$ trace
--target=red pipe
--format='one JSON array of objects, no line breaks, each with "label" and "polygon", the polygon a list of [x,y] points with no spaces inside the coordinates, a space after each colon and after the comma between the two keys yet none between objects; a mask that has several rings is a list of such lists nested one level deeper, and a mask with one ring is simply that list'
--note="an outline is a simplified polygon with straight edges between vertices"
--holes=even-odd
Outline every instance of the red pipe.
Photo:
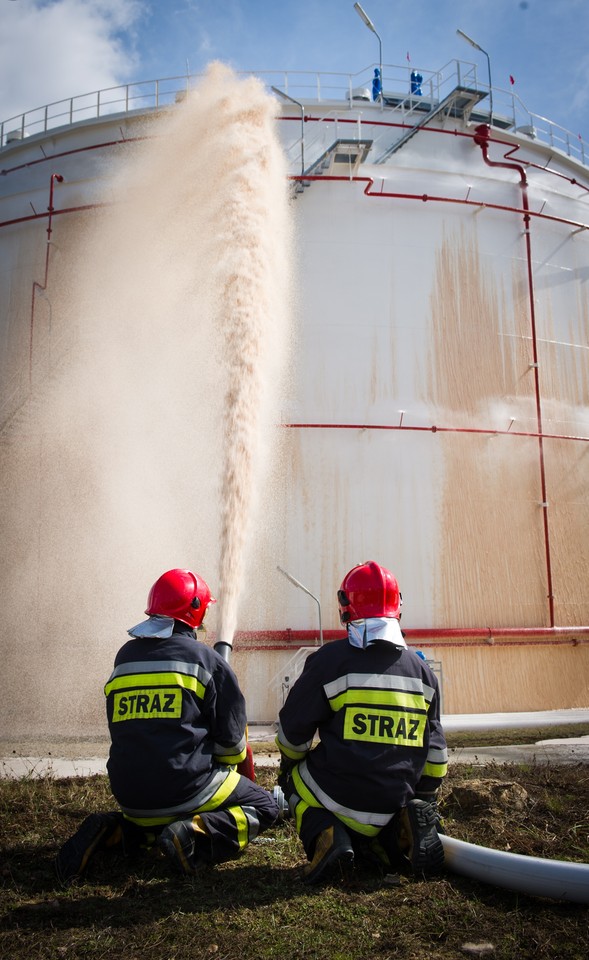
[{"label": "red pipe", "polygon": [[[327,429],[405,431],[441,433],[450,432],[455,433],[478,434],[493,436],[506,435],[512,437],[527,437],[536,439],[540,436],[537,432],[517,431],[508,429],[503,430],[488,428],[447,427],[435,425],[428,426],[394,425],[370,424],[310,423],[281,423],[279,427],[293,429]],[[589,437],[570,435],[561,435],[542,433],[543,439],[570,440],[588,442]]]},{"label": "red pipe", "polygon": [[6,168],[0,169],[0,175],[4,176],[17,171],[31,167],[44,162],[53,162],[58,159],[99,149],[143,141],[150,138],[144,136],[128,138],[125,138],[121,130],[121,140],[105,141],[98,144],[93,144],[83,147],[79,147],[45,156]]},{"label": "red pipe", "polygon": [[37,290],[46,291],[48,277],[50,248],[52,229],[54,187],[55,182],[63,183],[63,176],[53,172],[50,179],[47,235],[44,279],[42,284],[37,281],[33,281],[32,290],[30,324],[29,367],[29,388],[32,392],[33,362],[34,320],[35,303]]},{"label": "red pipe", "polygon": [[[109,205],[105,203],[93,203],[67,208],[62,208],[52,211],[51,216],[56,216],[60,215],[96,209]],[[47,218],[51,215],[44,212],[11,219],[6,221],[0,221],[0,228],[34,221]]]},{"label": "red pipe", "polygon": [[550,536],[548,517],[548,508],[542,428],[542,411],[538,361],[535,306],[530,229],[530,219],[527,174],[521,164],[504,161],[491,161],[488,155],[491,131],[489,125],[483,124],[475,128],[474,142],[480,147],[484,162],[490,167],[514,170],[519,174],[524,214],[524,231],[526,251],[529,303],[533,353],[533,364],[536,410],[538,429],[539,460],[545,548],[547,585],[547,593],[549,605],[549,624],[554,627],[554,602],[551,565]]},{"label": "red pipe", "polygon": [[[519,214],[527,213],[522,209],[514,206],[471,200],[467,198],[440,196],[436,195],[393,192],[381,190],[372,192],[370,188],[374,185],[374,177],[353,177],[330,175],[311,175],[307,176],[293,175],[288,178],[293,181],[316,182],[339,182],[348,183],[353,182],[366,184],[364,194],[371,198],[381,198],[415,200],[423,202],[433,202],[448,203],[502,211]],[[574,227],[579,230],[589,230],[589,224],[554,215],[528,210],[528,216]]]},{"label": "red pipe", "polygon": [[[519,160],[528,169],[530,168],[539,170],[545,173],[549,173],[553,176],[563,179],[572,185],[577,186],[582,190],[589,193],[589,187],[579,182],[578,180],[545,165],[538,164],[531,161]],[[521,149],[521,144],[511,144],[505,141],[492,141],[511,148],[504,153],[504,158],[510,157]]]},{"label": "red pipe", "polygon": [[[425,646],[461,647],[468,646],[473,647],[495,645],[504,647],[521,646],[578,646],[589,642],[589,626],[568,627],[428,628],[414,628],[402,630],[409,645],[418,647],[426,640]],[[280,630],[236,631],[235,644],[241,651],[256,650],[275,650],[290,649],[294,647],[317,646],[319,642],[319,630],[296,630],[288,628]],[[322,630],[324,643],[343,638],[343,630]],[[214,632],[211,636],[214,643],[215,636]]]}]

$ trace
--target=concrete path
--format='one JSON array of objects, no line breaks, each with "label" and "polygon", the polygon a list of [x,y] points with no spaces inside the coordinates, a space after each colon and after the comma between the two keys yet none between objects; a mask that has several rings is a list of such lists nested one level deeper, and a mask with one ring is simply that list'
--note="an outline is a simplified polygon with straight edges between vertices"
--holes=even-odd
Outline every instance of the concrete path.
[{"label": "concrete path", "polygon": [[[462,730],[483,730],[536,727],[546,730],[546,738],[529,745],[451,749],[449,753],[449,762],[479,765],[491,763],[578,763],[589,764],[589,736],[571,739],[551,740],[549,736],[551,726],[566,723],[589,723],[589,709],[524,713],[444,716],[443,726],[448,732]],[[105,773],[109,746],[108,739],[76,741],[71,740],[17,741],[3,739],[0,743],[0,778],[47,777],[83,777]],[[249,738],[252,744],[273,744],[276,733],[276,724],[252,724],[249,729]],[[255,751],[255,762],[261,767],[278,765],[278,754],[269,747],[268,751]]]}]

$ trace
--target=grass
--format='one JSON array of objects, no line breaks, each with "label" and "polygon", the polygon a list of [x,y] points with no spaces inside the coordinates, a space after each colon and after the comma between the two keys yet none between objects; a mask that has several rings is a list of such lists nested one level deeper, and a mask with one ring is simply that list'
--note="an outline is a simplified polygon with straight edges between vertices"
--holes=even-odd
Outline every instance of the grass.
[{"label": "grass", "polygon": [[[55,960],[72,958],[142,960],[260,960],[279,957],[290,960],[463,960],[467,956],[487,956],[501,960],[585,960],[588,952],[588,907],[525,896],[448,873],[431,880],[387,876],[360,863],[351,877],[310,889],[301,883],[302,848],[288,819],[249,846],[242,858],[188,880],[173,875],[164,859],[153,854],[132,862],[113,852],[96,853],[82,882],[63,889],[54,877],[53,860],[57,850],[90,811],[114,809],[106,776],[92,778],[0,780],[0,956],[5,960]],[[493,764],[482,768],[453,764],[443,790],[441,805],[447,834],[472,842],[534,856],[589,862],[589,767],[582,764],[562,766]],[[260,766],[256,773],[262,786],[272,788],[276,770]]]},{"label": "grass", "polygon": [[[575,738],[589,736],[589,723],[584,723],[552,725],[553,726],[480,730],[473,731],[469,730],[446,732],[447,745],[451,749],[509,745],[532,744],[542,740]],[[262,755],[275,752],[276,747],[274,742],[260,742],[252,742],[253,753]]]},{"label": "grass", "polygon": [[575,738],[589,736],[589,723],[578,723],[539,727],[495,729],[471,731],[456,731],[447,733],[446,737],[449,748],[455,748],[531,744],[545,740]]}]

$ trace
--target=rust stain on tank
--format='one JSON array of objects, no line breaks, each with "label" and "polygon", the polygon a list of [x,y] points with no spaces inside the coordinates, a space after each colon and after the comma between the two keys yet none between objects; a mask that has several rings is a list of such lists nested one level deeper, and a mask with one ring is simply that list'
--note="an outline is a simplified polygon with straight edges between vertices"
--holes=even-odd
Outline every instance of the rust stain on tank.
[{"label": "rust stain on tank", "polygon": [[[436,586],[435,615],[437,626],[517,626],[546,624],[547,612],[544,588],[542,521],[536,440],[464,432],[437,435],[436,442],[441,444],[444,464],[440,527],[439,581]],[[484,272],[476,235],[461,229],[457,235],[446,235],[437,254],[434,284],[431,297],[432,329],[429,357],[429,398],[440,411],[440,420],[452,427],[491,431],[497,423],[499,405],[507,429],[510,408],[533,409],[533,380],[529,373],[529,329],[524,300],[523,265],[514,264],[515,281],[509,298],[496,272]]]}]

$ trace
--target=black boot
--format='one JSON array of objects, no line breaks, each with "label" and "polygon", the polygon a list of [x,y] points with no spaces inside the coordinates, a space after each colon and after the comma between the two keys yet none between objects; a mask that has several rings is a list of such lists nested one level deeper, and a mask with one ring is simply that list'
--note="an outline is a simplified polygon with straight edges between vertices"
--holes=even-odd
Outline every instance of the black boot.
[{"label": "black boot", "polygon": [[176,821],[170,824],[163,829],[157,841],[158,845],[172,863],[176,870],[186,875],[196,875],[203,867],[212,862],[212,854],[211,839],[202,822],[201,817],[197,815],[191,819]]},{"label": "black boot", "polygon": [[90,859],[100,846],[114,845],[122,839],[123,815],[117,812],[91,814],[84,820],[77,831],[60,849],[55,860],[55,868],[58,879],[64,884],[71,882],[74,878],[81,876],[84,872]]},{"label": "black boot", "polygon": [[308,884],[313,884],[324,878],[324,874],[331,871],[334,867],[349,867],[353,863],[354,853],[351,840],[343,825],[337,823],[321,831],[317,838],[312,861],[303,868],[303,881]]},{"label": "black boot", "polygon": [[443,846],[438,834],[437,825],[439,821],[436,805],[419,799],[413,799],[398,813],[394,823],[394,835],[398,849],[409,862],[415,874],[431,875],[439,873],[443,869],[444,859]]}]

